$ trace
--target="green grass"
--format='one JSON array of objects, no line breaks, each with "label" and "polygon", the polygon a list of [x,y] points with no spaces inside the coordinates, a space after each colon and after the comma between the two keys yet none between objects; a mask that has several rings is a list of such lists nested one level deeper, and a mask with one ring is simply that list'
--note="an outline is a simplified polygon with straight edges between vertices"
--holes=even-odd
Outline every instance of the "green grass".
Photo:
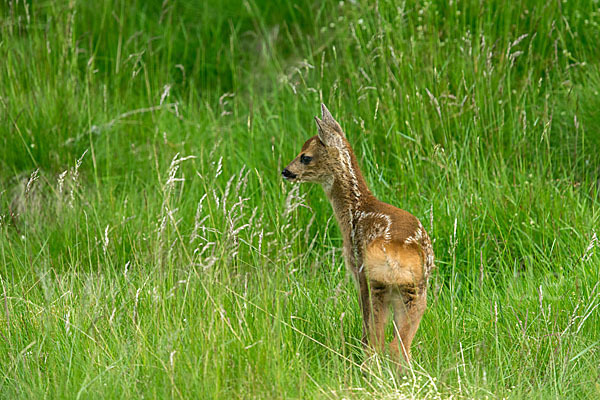
[{"label": "green grass", "polygon": [[[0,10],[0,398],[484,398],[597,398],[600,394],[600,247],[596,234],[600,217],[600,52],[600,4],[596,1],[308,1],[140,1],[3,1]],[[312,119],[324,101],[344,128],[375,195],[420,217],[433,239],[438,267],[430,282],[429,305],[413,347],[413,370],[405,377],[397,376],[386,358],[365,364],[360,344],[361,323],[354,286],[342,263],[340,234],[321,188],[282,183],[279,172],[316,130]]]}]

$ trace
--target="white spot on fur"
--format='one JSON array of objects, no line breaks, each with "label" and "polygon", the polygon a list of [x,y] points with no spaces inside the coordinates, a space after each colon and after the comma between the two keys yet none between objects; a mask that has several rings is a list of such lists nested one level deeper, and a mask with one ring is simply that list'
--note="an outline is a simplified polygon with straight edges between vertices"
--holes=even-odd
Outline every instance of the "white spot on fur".
[{"label": "white spot on fur", "polygon": [[418,221],[418,226],[416,230],[412,236],[408,237],[405,241],[406,244],[416,243],[420,244],[426,233],[420,221]]},{"label": "white spot on fur", "polygon": [[[358,230],[358,234],[364,243],[369,243],[379,237],[383,237],[387,241],[391,240],[391,235],[390,231],[392,223],[391,217],[385,213],[367,212],[362,211],[358,213],[356,228]],[[378,223],[373,223],[369,224],[362,221],[369,218],[371,218],[381,221]]]},{"label": "white spot on fur", "polygon": [[340,137],[336,142],[336,148],[338,149],[343,168],[347,172],[348,176],[348,180],[352,191],[356,198],[360,199],[361,194],[358,185],[358,181],[355,173],[352,166],[350,154]]}]

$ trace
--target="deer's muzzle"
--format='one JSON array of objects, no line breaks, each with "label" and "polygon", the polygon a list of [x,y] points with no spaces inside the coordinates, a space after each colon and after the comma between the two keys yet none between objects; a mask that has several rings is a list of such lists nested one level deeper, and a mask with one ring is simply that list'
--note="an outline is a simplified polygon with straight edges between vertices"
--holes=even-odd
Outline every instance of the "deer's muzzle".
[{"label": "deer's muzzle", "polygon": [[282,172],[282,176],[286,179],[289,180],[294,179],[298,176],[297,175],[293,173],[286,168],[284,168]]}]

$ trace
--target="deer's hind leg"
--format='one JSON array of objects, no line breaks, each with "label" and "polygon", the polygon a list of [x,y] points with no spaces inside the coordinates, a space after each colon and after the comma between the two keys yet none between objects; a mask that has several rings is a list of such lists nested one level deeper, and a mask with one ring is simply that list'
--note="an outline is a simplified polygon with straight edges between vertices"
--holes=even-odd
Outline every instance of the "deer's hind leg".
[{"label": "deer's hind leg", "polygon": [[411,354],[411,345],[420,323],[424,312],[426,308],[426,291],[415,288],[412,290],[395,290],[392,296],[391,302],[394,310],[394,329],[395,335],[393,340],[390,345],[392,353],[395,353],[398,357],[401,353],[406,362],[410,362]]},{"label": "deer's hind leg", "polygon": [[360,301],[363,318],[363,346],[370,347],[375,350],[382,351],[385,349],[385,328],[389,313],[391,294],[391,287],[376,282],[370,281],[369,283],[364,275],[359,281],[360,287]]}]

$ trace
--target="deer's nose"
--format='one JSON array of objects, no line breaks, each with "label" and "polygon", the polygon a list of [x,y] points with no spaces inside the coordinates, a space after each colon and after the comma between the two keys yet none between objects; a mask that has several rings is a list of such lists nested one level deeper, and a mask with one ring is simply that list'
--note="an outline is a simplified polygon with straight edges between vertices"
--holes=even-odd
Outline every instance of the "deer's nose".
[{"label": "deer's nose", "polygon": [[296,177],[296,174],[293,173],[286,168],[284,168],[282,172],[282,176],[285,178],[290,179],[292,179]]}]

